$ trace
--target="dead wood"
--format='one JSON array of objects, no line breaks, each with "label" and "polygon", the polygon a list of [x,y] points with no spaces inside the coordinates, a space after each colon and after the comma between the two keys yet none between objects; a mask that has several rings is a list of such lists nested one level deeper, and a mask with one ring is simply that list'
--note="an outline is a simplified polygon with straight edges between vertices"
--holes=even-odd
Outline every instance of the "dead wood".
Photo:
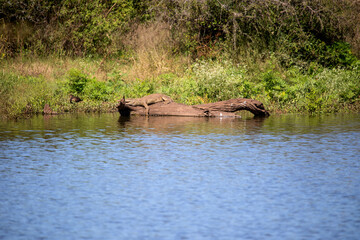
[{"label": "dead wood", "polygon": [[50,108],[49,104],[45,104],[43,111],[43,114],[46,115],[54,115],[58,113],[54,111]]},{"label": "dead wood", "polygon": [[[149,105],[149,116],[181,116],[204,117],[239,117],[235,113],[238,111],[245,110],[249,111],[257,117],[266,117],[270,115],[265,109],[262,103],[256,100],[239,98],[237,99],[233,99],[212,103],[207,104],[195,105],[191,106],[174,102],[167,103],[161,102]],[[129,106],[126,102],[124,97],[120,101],[117,107],[119,112],[121,116],[130,116],[131,114],[142,115],[146,115],[145,107],[141,106]]]},{"label": "dead wood", "polygon": [[265,117],[270,115],[268,111],[264,109],[264,104],[259,101],[253,99],[237,98],[238,99],[233,99],[212,103],[197,105],[192,106],[201,109],[205,109],[210,111],[214,111],[231,112],[231,113],[243,110],[245,110],[249,111],[255,115],[253,116],[261,117]]}]

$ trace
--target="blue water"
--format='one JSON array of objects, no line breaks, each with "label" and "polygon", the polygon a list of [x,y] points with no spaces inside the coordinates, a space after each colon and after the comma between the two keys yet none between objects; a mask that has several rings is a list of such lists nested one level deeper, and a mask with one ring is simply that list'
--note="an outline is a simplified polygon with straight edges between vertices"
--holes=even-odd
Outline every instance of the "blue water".
[{"label": "blue water", "polygon": [[0,239],[360,239],[360,114],[316,116],[318,117],[292,115],[272,116],[266,119],[219,119],[160,117],[120,119],[117,114],[86,115],[69,115],[48,117],[38,116],[31,119],[12,121],[1,121],[0,126]]}]

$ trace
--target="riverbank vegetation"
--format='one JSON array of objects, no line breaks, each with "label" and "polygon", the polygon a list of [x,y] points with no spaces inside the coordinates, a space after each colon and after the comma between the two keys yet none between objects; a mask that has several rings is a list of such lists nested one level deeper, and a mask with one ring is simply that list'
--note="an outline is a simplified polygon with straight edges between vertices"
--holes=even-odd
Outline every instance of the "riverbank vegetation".
[{"label": "riverbank vegetation", "polygon": [[[360,2],[355,0],[325,0],[304,1],[282,0],[253,0],[235,1],[223,0],[185,1],[181,0],[169,1],[102,0],[94,1],[50,1],[22,0],[8,1],[0,0],[0,115],[7,117],[18,117],[26,114],[41,113],[45,104],[49,104],[53,111],[60,113],[78,111],[93,112],[114,111],[118,100],[125,96],[129,98],[160,92],[171,96],[175,101],[187,104],[196,104],[220,101],[232,98],[252,98],[260,101],[273,112],[320,113],[346,111],[359,111],[360,91],[360,15]],[[70,93],[79,96],[84,101],[71,104],[69,100]]]}]

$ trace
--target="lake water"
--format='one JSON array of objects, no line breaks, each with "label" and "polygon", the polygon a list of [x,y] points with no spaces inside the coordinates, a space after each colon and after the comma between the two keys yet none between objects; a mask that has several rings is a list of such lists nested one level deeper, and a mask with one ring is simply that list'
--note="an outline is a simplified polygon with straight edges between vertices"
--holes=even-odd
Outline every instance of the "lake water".
[{"label": "lake water", "polygon": [[0,239],[327,239],[360,239],[360,114],[309,116],[290,115],[272,116],[266,119],[252,119],[153,117],[134,117],[120,120],[118,114],[84,115],[39,116],[29,119],[14,121],[1,121],[0,126]]}]

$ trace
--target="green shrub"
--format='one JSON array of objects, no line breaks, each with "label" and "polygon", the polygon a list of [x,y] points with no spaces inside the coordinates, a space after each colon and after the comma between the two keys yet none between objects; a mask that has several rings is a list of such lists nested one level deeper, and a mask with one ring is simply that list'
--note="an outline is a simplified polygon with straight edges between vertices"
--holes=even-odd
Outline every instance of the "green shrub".
[{"label": "green shrub", "polygon": [[[301,44],[291,44],[288,49],[289,53],[294,60],[293,64],[294,63],[301,66],[305,66],[308,68],[312,68],[316,64],[329,68],[342,67],[351,67],[356,61],[356,57],[352,54],[351,48],[349,44],[345,42],[336,42],[332,44],[328,44],[318,39],[312,37]],[[302,61],[305,63],[300,63]]]},{"label": "green shrub", "polygon": [[78,55],[101,54],[107,54],[107,51],[113,41],[113,33],[117,32],[117,34],[124,32],[127,28],[130,18],[134,11],[132,1],[123,0],[111,1],[91,1],[83,0],[77,1],[67,0],[62,2],[60,10],[58,13],[60,21],[59,22],[59,31],[65,36],[63,40],[64,43],[63,48]]},{"label": "green shrub", "polygon": [[351,66],[355,63],[357,59],[356,58],[352,53],[350,44],[349,44],[345,42],[335,42],[334,44],[326,46],[325,54],[324,55],[326,56],[321,57],[320,61],[319,62],[323,64],[321,65],[327,66],[332,68],[337,67],[347,67]]},{"label": "green shrub", "polygon": [[270,69],[265,72],[262,77],[262,82],[263,80],[265,90],[270,97],[271,98],[277,97],[278,94],[277,93],[282,91],[284,88],[285,83],[284,82],[278,74],[274,70]]},{"label": "green shrub", "polygon": [[69,92],[73,94],[82,94],[88,82],[92,81],[94,80],[87,75],[76,69],[71,69],[68,74],[69,75],[68,80]]},{"label": "green shrub", "polygon": [[33,77],[17,76],[12,74],[8,74],[0,73],[0,100],[2,103],[0,109],[0,114],[13,117],[17,117],[24,113],[30,114],[34,113],[38,113],[42,112],[45,104],[49,104],[51,106],[55,106],[57,101],[57,97],[58,97],[55,93],[57,86],[51,83],[46,82],[44,78],[40,77]]},{"label": "green shrub", "polygon": [[114,45],[118,48],[123,47],[116,40],[117,35],[124,33],[128,28],[131,19],[134,15],[133,1],[123,0],[105,0],[89,1],[83,0],[75,1],[71,0],[57,1],[17,0],[8,1],[0,0],[0,17],[3,21],[0,23],[3,25],[7,44],[0,44],[0,50],[7,52],[12,56],[21,53],[27,52],[33,54],[45,55],[52,53],[81,56],[88,55],[108,54],[114,50],[112,46]]},{"label": "green shrub", "polygon": [[113,92],[111,88],[107,86],[105,82],[100,82],[95,79],[92,79],[86,86],[84,89],[83,93],[85,97],[93,100],[104,101],[109,101],[111,98],[112,100],[112,94]]},{"label": "green shrub", "polygon": [[119,89],[119,85],[116,84],[117,81],[102,82],[97,80],[96,78],[93,78],[84,73],[80,71],[75,69],[71,69],[68,74],[68,80],[66,84],[68,87],[67,92],[69,93],[78,95],[86,99],[98,101],[109,101],[114,99],[114,95]]},{"label": "green shrub", "polygon": [[[205,102],[210,102],[219,101],[242,96],[241,92],[239,91],[245,78],[244,77],[246,72],[245,68],[233,66],[233,64],[229,62],[200,61],[195,63],[188,71],[184,79],[179,79],[180,82],[176,82],[181,92],[187,92],[192,95],[200,97]],[[200,99],[196,97],[195,97],[195,99]]]}]

